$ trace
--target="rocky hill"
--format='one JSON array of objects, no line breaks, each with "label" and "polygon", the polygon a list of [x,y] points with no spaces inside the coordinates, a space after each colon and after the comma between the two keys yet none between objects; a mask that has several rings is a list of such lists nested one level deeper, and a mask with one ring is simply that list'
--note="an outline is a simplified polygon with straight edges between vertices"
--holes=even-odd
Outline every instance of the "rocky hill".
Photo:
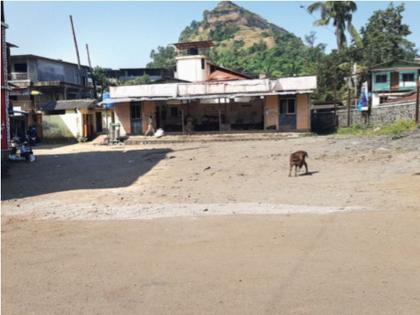
[{"label": "rocky hill", "polygon": [[217,42],[221,46],[229,46],[233,45],[235,41],[243,42],[243,46],[247,48],[255,44],[262,42],[266,44],[267,48],[273,48],[276,43],[276,37],[283,34],[292,34],[280,27],[269,22],[260,16],[237,5],[229,1],[222,1],[212,10],[203,12],[203,20],[199,22],[193,21],[190,26],[186,27],[180,36],[179,41],[189,41],[211,39]]},{"label": "rocky hill", "polygon": [[[249,73],[257,76],[261,74],[268,76],[287,76],[307,74],[312,74],[315,69],[307,57],[308,48],[299,37],[283,28],[271,23],[262,17],[230,1],[222,1],[212,10],[205,10],[201,21],[194,21],[182,31],[179,38],[180,42],[203,40],[213,40],[216,45],[212,50],[210,57],[216,63],[235,70]],[[152,51],[152,59],[160,61],[150,64],[155,66],[171,64],[174,60],[168,62],[166,56],[171,55],[171,51],[159,47],[158,52]]]}]

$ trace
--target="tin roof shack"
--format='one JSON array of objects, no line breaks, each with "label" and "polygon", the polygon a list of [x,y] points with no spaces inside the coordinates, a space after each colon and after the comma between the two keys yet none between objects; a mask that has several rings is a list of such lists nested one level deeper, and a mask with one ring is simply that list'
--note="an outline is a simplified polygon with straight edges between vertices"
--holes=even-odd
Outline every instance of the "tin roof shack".
[{"label": "tin roof shack", "polygon": [[14,110],[28,113],[28,117],[27,126],[34,125],[38,128],[38,134],[42,137],[42,130],[41,117],[38,111],[42,105],[52,101],[74,99],[93,98],[93,86],[88,66],[81,66],[79,71],[77,64],[34,55],[13,55],[11,58],[11,82],[15,87],[11,92],[11,102]]},{"label": "tin roof shack", "polygon": [[393,99],[402,97],[416,90],[416,82],[420,75],[420,63],[413,61],[397,61],[386,63],[373,67],[370,71],[371,81],[372,105],[374,107],[380,106],[382,104]]},{"label": "tin roof shack", "polygon": [[42,113],[42,119],[43,139],[50,142],[69,142],[88,140],[92,139],[96,134],[96,114],[95,110],[97,103],[95,99],[78,99],[76,100],[66,100],[50,101],[41,105],[40,109]]},{"label": "tin roof shack", "polygon": [[310,131],[310,95],[316,88],[316,76],[311,76],[274,79],[261,79],[180,83],[156,84],[110,87],[111,100],[107,101],[113,105],[115,121],[121,124],[121,134],[143,134],[147,128],[145,122],[150,115],[154,120],[156,127],[171,132],[185,132],[187,120],[192,121],[192,130],[197,131],[263,130],[294,131]]},{"label": "tin roof shack", "polygon": [[335,131],[338,125],[337,114],[336,115],[337,110],[343,109],[346,107],[340,101],[336,100],[330,100],[332,101],[317,102],[313,102],[311,106],[311,131],[320,134],[325,134],[330,133]]}]

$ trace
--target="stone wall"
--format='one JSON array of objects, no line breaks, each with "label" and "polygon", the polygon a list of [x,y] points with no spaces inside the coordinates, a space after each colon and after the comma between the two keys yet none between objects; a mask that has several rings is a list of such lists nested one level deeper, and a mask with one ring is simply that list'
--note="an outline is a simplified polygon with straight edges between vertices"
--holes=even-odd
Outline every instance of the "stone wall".
[{"label": "stone wall", "polygon": [[[402,119],[415,119],[415,102],[409,103],[393,105],[383,105],[371,109],[370,115],[367,115],[367,113],[362,113],[356,110],[351,110],[350,115],[351,125],[370,125],[372,126],[385,124],[394,122],[394,121]],[[337,110],[338,123],[338,127],[348,127],[347,118],[347,110]]]}]

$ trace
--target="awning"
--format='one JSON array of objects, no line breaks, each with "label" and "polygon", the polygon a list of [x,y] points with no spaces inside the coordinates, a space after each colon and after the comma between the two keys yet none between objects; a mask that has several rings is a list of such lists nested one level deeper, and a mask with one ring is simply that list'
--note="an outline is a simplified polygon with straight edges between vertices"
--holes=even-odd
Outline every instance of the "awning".
[{"label": "awning", "polygon": [[115,104],[124,102],[139,101],[178,100],[196,100],[225,98],[232,99],[243,97],[254,97],[276,95],[286,95],[309,94],[313,93],[317,85],[317,80],[315,76],[306,76],[304,77],[294,77],[275,79],[262,79],[244,80],[222,81],[215,81],[184,83],[173,83],[110,87],[110,98],[104,100],[103,104]]},{"label": "awning", "polygon": [[117,98],[113,99],[109,98],[98,103],[99,106],[101,106],[109,108],[113,105],[117,103],[125,103],[135,101],[139,101],[142,99],[138,98]]},{"label": "awning", "polygon": [[72,100],[64,100],[52,101],[42,104],[38,105],[41,111],[62,110],[83,109],[90,109],[95,108],[96,104],[97,104],[95,99],[76,99]]},{"label": "awning", "polygon": [[101,102],[97,105],[111,104],[112,106],[119,103],[124,103],[144,101],[157,101],[180,100],[202,100],[211,99],[226,98],[231,99],[240,98],[255,97],[277,95],[291,95],[308,94],[313,93],[313,90],[301,90],[297,91],[294,90],[290,91],[286,91],[267,93],[268,92],[258,93],[238,93],[226,94],[204,95],[189,96],[167,97],[140,97],[112,98]]},{"label": "awning", "polygon": [[250,96],[269,95],[292,94],[300,94],[307,91],[313,92],[316,88],[316,76],[308,76],[306,77],[300,77],[282,78],[273,80],[267,79],[221,81],[193,82],[194,83],[173,83],[110,87],[110,95],[112,99],[127,98],[156,99],[156,98],[169,99],[186,99],[203,98],[224,97]]}]

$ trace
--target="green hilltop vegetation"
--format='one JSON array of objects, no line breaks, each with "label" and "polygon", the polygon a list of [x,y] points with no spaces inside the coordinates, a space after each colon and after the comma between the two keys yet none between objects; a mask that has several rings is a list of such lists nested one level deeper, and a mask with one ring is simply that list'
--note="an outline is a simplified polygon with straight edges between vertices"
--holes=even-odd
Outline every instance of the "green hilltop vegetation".
[{"label": "green hilltop vegetation", "polygon": [[[194,21],[182,31],[179,37],[180,42],[203,40],[213,40],[216,46],[210,51],[210,58],[219,65],[256,76],[278,77],[308,75],[318,75],[318,90],[314,97],[319,100],[346,99],[347,92],[354,96],[354,92],[348,92],[345,77],[349,75],[355,63],[361,83],[365,77],[368,68],[377,64],[398,59],[413,60],[416,54],[415,45],[407,40],[406,36],[411,33],[408,26],[401,21],[404,4],[395,6],[391,3],[387,9],[375,11],[359,32],[351,24],[352,15],[357,13],[356,3],[351,1],[333,2],[335,1],[315,2],[307,8],[312,12],[320,14],[322,18],[315,23],[314,29],[309,31],[303,40],[289,31],[270,22],[256,14],[229,1],[222,1],[212,10],[205,10],[201,21]],[[163,67],[170,68],[175,66],[175,49],[171,46],[152,49],[150,67]],[[326,54],[326,44],[316,42],[315,26],[324,26],[331,24],[337,31],[337,48]]]}]

